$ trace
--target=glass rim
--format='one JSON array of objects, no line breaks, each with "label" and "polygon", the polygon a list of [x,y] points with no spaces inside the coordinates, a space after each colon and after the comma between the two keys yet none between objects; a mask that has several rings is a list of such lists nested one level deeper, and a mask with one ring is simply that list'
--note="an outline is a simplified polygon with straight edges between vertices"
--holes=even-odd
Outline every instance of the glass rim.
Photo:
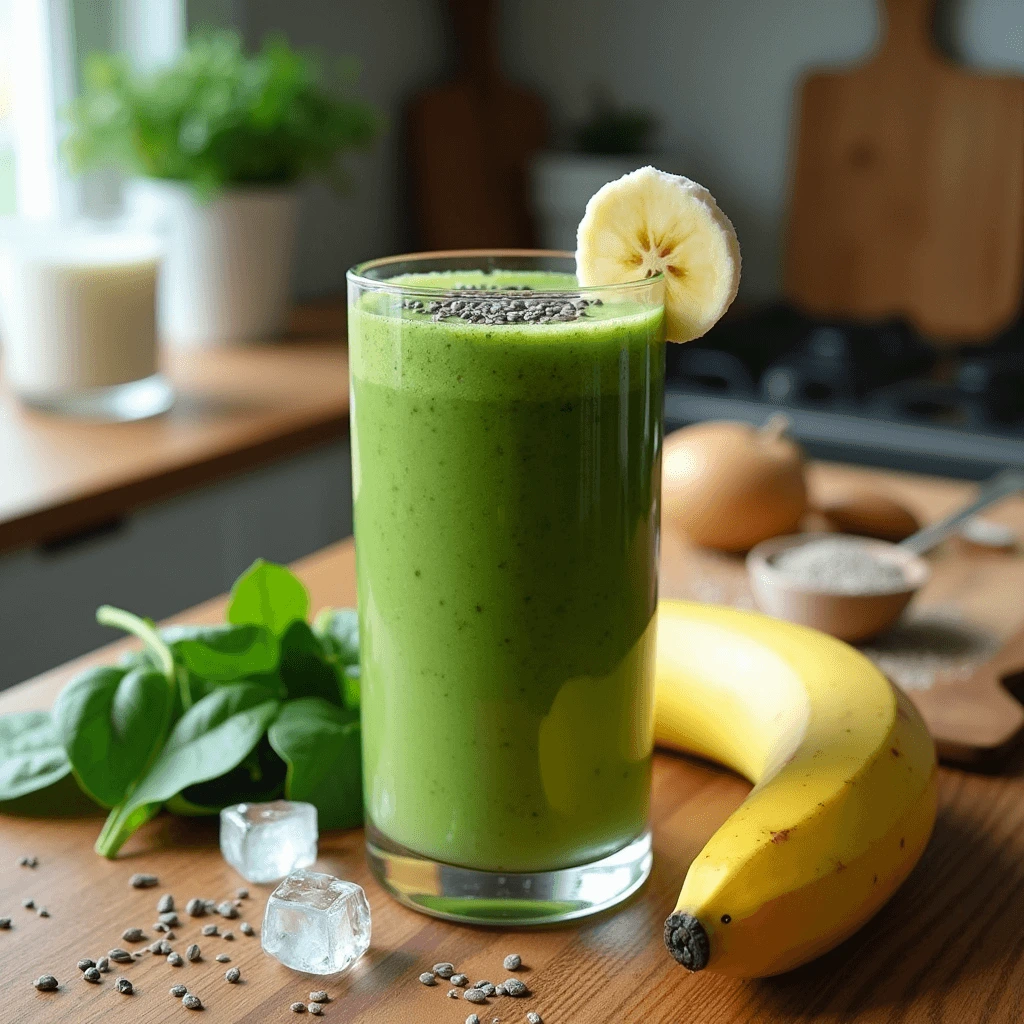
[{"label": "glass rim", "polygon": [[[345,273],[349,283],[374,290],[397,294],[413,292],[418,295],[455,296],[462,294],[462,289],[407,283],[393,283],[387,279],[379,279],[365,276],[368,271],[398,263],[448,259],[495,258],[541,258],[575,260],[575,252],[560,250],[503,248],[499,249],[470,249],[426,251],[374,258],[354,265]],[[622,292],[638,291],[664,281],[664,274],[659,272],[650,276],[627,282],[566,288],[543,289],[539,294],[594,294],[611,291]],[[514,288],[503,289],[498,288],[488,293],[517,295],[522,293]]]}]

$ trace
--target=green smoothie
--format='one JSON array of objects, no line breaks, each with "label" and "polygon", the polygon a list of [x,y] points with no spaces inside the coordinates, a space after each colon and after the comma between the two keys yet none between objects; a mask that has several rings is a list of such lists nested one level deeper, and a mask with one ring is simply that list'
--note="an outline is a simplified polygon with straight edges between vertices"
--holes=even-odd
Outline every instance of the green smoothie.
[{"label": "green smoothie", "polygon": [[[662,309],[622,303],[590,307],[583,319],[545,324],[476,325],[408,309],[392,296],[367,292],[350,311],[354,504],[362,664],[362,715],[365,799],[369,820],[390,840],[434,860],[489,871],[541,871],[592,862],[624,846],[647,828],[650,779],[664,356]],[[574,288],[568,275],[467,272],[391,278],[392,285]]]}]

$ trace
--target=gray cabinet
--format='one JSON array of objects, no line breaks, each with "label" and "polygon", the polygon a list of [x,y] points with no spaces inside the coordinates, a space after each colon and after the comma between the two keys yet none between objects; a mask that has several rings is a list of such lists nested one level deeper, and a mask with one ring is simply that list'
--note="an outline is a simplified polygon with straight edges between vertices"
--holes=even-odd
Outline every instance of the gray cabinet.
[{"label": "gray cabinet", "polygon": [[351,534],[351,489],[349,445],[345,439],[142,510],[117,524],[46,547],[15,551],[0,556],[0,690],[114,639],[117,634],[95,624],[96,606],[107,602],[159,620],[225,591],[245,567],[258,557],[287,563]]}]

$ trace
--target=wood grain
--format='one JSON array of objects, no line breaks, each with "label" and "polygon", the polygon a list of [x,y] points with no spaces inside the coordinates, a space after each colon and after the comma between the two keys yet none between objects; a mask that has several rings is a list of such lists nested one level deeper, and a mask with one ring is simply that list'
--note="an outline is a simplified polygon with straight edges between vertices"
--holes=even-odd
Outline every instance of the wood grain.
[{"label": "wood grain", "polygon": [[[120,860],[108,863],[91,853],[99,818],[47,821],[8,817],[0,820],[0,915],[11,914],[15,927],[0,936],[5,981],[2,1019],[21,1024],[149,1022],[190,1019],[167,993],[180,980],[204,1000],[207,1020],[236,1024],[294,1020],[287,1006],[323,986],[333,995],[324,1019],[357,1024],[462,1023],[471,1007],[415,982],[419,972],[449,958],[473,978],[501,979],[504,954],[519,951],[529,969],[522,975],[535,994],[529,1001],[497,1000],[480,1014],[483,1021],[522,1022],[528,1009],[539,1010],[547,1024],[681,1024],[769,1024],[812,1021],[837,1024],[1017,1024],[1024,991],[1024,756],[1015,757],[1000,777],[942,769],[939,823],[923,860],[890,904],[851,940],[811,965],[777,979],[744,983],[707,974],[688,975],[662,948],[660,930],[691,859],[748,792],[748,784],[712,766],[659,753],[655,765],[653,797],[655,868],[649,884],[622,909],[582,924],[544,930],[477,929],[434,921],[398,906],[369,879],[359,831],[331,833],[322,838],[319,868],[361,882],[373,911],[373,944],[367,956],[348,974],[323,980],[292,973],[261,954],[257,939],[197,939],[200,921],[177,929],[176,949],[198,940],[205,961],[175,969],[152,955],[120,971],[135,983],[138,995],[124,998],[113,991],[113,973],[98,987],[82,982],[74,963],[119,945],[123,928],[154,923],[157,896],[168,890],[182,903],[193,896],[228,897],[241,882],[219,857],[214,823],[159,817],[131,841]],[[1021,591],[1021,558],[980,561],[951,544],[942,554],[938,594],[957,590],[972,613],[998,631],[1014,617],[1004,606]],[[814,494],[839,494],[847,487],[882,486],[929,521],[963,500],[968,485],[821,465],[812,468]],[[354,600],[353,551],[348,541],[298,564],[316,607]],[[109,649],[0,695],[0,712],[48,705],[61,685],[84,664],[112,657]],[[693,585],[668,546],[664,568],[666,591],[678,594]],[[251,886],[243,917],[258,927],[269,887]],[[212,957],[223,949],[241,969],[245,984],[230,987]],[[154,871],[161,879],[157,889],[132,891],[127,880],[134,871]],[[46,970],[63,982],[57,994],[37,993],[29,981]],[[1024,503],[1006,502],[992,516],[1024,526]],[[180,618],[210,622],[223,612],[220,598]],[[42,920],[19,905],[28,894],[42,900],[53,916]],[[41,858],[35,871],[14,866],[24,853]]]},{"label": "wood grain", "polygon": [[164,367],[178,390],[178,402],[168,415],[132,424],[101,424],[60,418],[24,409],[7,389],[0,387],[0,551],[62,538],[122,517],[134,509],[344,436],[347,430],[348,395],[343,306],[335,303],[302,309],[295,318],[295,340],[260,347],[167,352]]},{"label": "wood grain", "polygon": [[1024,78],[975,74],[957,66],[938,51],[930,35],[934,0],[884,0],[885,39],[876,54],[860,67],[811,74],[799,89],[797,138],[784,272],[786,297],[811,314],[873,319],[902,314],[935,341],[985,341],[1013,320],[1024,296]]}]

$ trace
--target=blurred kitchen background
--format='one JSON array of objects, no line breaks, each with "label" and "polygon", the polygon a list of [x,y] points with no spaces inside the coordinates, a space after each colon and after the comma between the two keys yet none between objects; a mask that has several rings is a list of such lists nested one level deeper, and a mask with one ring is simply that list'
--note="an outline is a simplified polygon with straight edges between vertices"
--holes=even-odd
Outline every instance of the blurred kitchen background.
[{"label": "blurred kitchen background", "polygon": [[[62,246],[58,215],[121,226],[157,199],[176,208],[177,240],[194,275],[178,279],[175,308],[164,261],[160,313],[163,372],[117,400],[153,411],[177,398],[168,413],[136,423],[95,423],[88,408],[54,400],[35,362],[32,387],[14,381],[13,263],[0,313],[5,364],[0,396],[0,688],[60,662],[106,639],[91,617],[103,600],[159,618],[224,589],[255,556],[291,561],[348,534],[351,526],[344,372],[344,272],[361,259],[421,248],[537,245],[570,248],[587,197],[606,181],[648,161],[702,181],[735,223],[743,248],[743,284],[734,311],[705,339],[671,350],[666,410],[670,426],[716,417],[762,422],[781,407],[809,452],[826,458],[976,479],[1024,459],[1024,48],[1024,5],[1018,0],[652,0],[400,0],[0,0],[0,235],[16,255],[48,232]],[[213,29],[236,33],[248,53],[272,36],[359,67],[344,89],[374,123],[345,149],[342,187],[303,171],[284,197],[245,215],[262,230],[245,236],[182,191],[136,188],[129,175],[94,170],[74,178],[60,154],[68,104],[83,91],[90,53],[121,52],[140,75],[174,64],[191,35]],[[249,277],[217,264],[217,248],[234,231]],[[267,343],[292,302],[296,302],[282,343]]]}]

